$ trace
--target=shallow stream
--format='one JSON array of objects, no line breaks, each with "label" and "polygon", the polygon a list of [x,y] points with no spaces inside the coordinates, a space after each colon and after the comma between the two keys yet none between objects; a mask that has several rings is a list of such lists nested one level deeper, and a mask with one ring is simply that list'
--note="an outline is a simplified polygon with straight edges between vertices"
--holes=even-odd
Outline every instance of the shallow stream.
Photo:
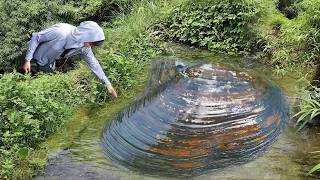
[{"label": "shallow stream", "polygon": [[[79,110],[79,111],[67,125],[65,129],[53,136],[46,142],[48,147],[51,149],[49,159],[44,174],[34,179],[129,179],[168,179],[169,177],[164,177],[157,173],[153,176],[143,171],[132,171],[108,159],[105,153],[106,149],[102,144],[102,135],[105,130],[106,124],[114,120],[117,113],[134,100],[143,89],[143,87],[139,87],[130,95],[124,96],[107,104],[104,108],[89,110],[85,108]],[[188,179],[274,179],[306,179],[305,173],[316,164],[320,162],[320,158],[309,152],[320,150],[320,141],[317,139],[319,130],[315,128],[297,133],[293,120],[290,120],[283,131],[274,143],[270,144],[265,152],[257,157],[251,159],[245,163],[229,163],[228,166],[204,173],[194,177],[188,177]],[[211,63],[222,63],[239,68],[248,69],[262,76],[267,76],[281,88],[288,100],[291,110],[295,105],[295,98],[296,94],[295,87],[298,83],[298,78],[293,74],[279,78],[270,76],[269,70],[255,65],[252,59],[235,59],[216,57],[212,57],[210,54],[189,52],[182,55],[177,54],[175,58],[187,60],[207,61]],[[145,162],[146,170],[148,170],[148,162]],[[179,177],[173,175],[169,178]]]}]

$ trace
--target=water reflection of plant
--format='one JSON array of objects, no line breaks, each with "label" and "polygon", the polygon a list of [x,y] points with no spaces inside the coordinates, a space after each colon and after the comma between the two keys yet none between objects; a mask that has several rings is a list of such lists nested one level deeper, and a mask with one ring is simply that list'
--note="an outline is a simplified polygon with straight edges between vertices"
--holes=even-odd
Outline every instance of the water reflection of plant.
[{"label": "water reflection of plant", "polygon": [[[319,164],[313,167],[307,174],[308,176],[318,171],[320,171],[320,162]],[[317,151],[317,153],[320,153],[320,151]]]},{"label": "water reflection of plant", "polygon": [[[307,174],[308,175],[310,175],[318,171],[320,171],[320,163],[318,164],[311,169]],[[320,151],[311,152],[314,154],[319,154],[319,155],[316,156],[320,156],[320,155]]]}]

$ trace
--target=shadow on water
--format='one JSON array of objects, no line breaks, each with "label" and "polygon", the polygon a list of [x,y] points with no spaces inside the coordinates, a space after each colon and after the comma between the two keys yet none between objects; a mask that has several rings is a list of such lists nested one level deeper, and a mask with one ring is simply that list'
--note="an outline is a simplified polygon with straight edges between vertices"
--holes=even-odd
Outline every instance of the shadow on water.
[{"label": "shadow on water", "polygon": [[[188,79],[176,74],[173,62],[155,66],[156,69],[165,69],[164,73],[157,72],[150,75],[150,80],[142,94],[133,100],[137,93],[129,97],[122,97],[106,105],[106,107],[96,111],[80,110],[63,130],[52,137],[46,142],[46,146],[51,152],[44,174],[34,179],[115,179],[135,180],[150,179],[166,179],[170,176],[180,177],[200,175],[190,179],[212,180],[219,179],[306,179],[305,173],[320,160],[319,158],[313,156],[310,152],[320,150],[320,144],[318,138],[317,129],[297,134],[291,120],[280,135],[281,128],[284,123],[282,119],[285,111],[278,108],[283,105],[279,98],[281,94],[278,87],[263,78],[235,68],[224,66],[221,62],[227,63],[226,58],[212,57],[202,53],[195,55],[189,51],[190,55],[176,56],[185,59],[195,59],[208,60],[207,64],[220,62],[217,72],[235,72],[237,76],[228,75],[234,88],[229,87],[229,91],[238,102],[229,103],[227,96],[215,97],[220,102],[231,104],[213,112],[211,108],[221,106],[220,104],[208,105],[208,92],[212,92],[210,88],[214,83],[207,83],[208,79],[202,81],[200,76]],[[293,86],[297,83],[295,74],[280,79],[272,78],[284,91],[287,96],[296,96]],[[165,112],[164,114],[154,113],[147,114],[152,120],[147,122],[142,116],[146,107],[155,112]],[[222,115],[238,109],[243,109],[227,119]],[[181,107],[182,111],[166,110],[165,106]],[[122,136],[112,137],[114,141],[108,141],[108,133]],[[219,87],[227,88],[228,84],[222,79]],[[261,84],[252,80],[247,76],[260,78]],[[248,61],[247,65],[241,67],[255,69]],[[156,122],[154,116],[166,117]],[[197,84],[201,84],[203,89],[193,88]],[[240,90],[245,97],[233,93]],[[126,111],[122,108],[128,105],[132,108]],[[240,119],[244,120],[236,125],[232,123]],[[238,77],[240,72],[245,72],[246,76]],[[198,65],[188,61],[188,66]],[[261,67],[255,73],[262,74]],[[211,118],[203,118],[206,113]],[[250,92],[255,94],[249,99]],[[203,120],[193,121],[199,117]],[[180,93],[183,89],[188,93]],[[160,106],[162,101],[172,103],[164,103]],[[216,172],[209,170],[217,168]],[[269,106],[274,102],[276,106]],[[187,103],[196,103],[192,106]],[[172,116],[177,118],[169,120]],[[105,129],[112,128],[110,132]],[[262,111],[264,107],[268,111]],[[250,119],[247,123],[244,119]],[[111,157],[107,158],[104,153]]]}]

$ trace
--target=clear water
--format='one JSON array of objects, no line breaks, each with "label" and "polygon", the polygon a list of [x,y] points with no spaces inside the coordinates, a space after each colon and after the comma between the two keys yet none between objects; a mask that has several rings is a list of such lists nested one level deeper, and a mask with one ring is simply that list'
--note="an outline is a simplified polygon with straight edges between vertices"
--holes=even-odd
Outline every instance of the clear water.
[{"label": "clear water", "polygon": [[[262,154],[275,140],[279,135],[288,119],[288,106],[280,88],[263,78],[220,64],[199,63],[187,68],[183,76],[168,78],[168,82],[163,82],[159,85],[154,87],[146,87],[149,92],[120,112],[113,122],[108,124],[103,133],[103,145],[106,156],[124,167],[144,174],[155,175],[162,177],[194,177],[213,170],[247,162]],[[175,61],[160,61],[153,65],[155,71],[150,73],[160,77],[164,77],[169,74],[170,68],[162,69],[163,65]],[[161,82],[160,78],[152,78],[150,84]],[[170,70],[174,72],[174,66]]]},{"label": "clear water", "polygon": [[[168,177],[162,178],[149,176],[150,172],[136,171],[127,170],[127,168],[121,168],[109,159],[104,154],[105,149],[102,144],[101,137],[106,123],[115,119],[117,113],[130,102],[134,101],[133,96],[120,98],[108,104],[105,108],[93,111],[89,111],[85,109],[79,111],[64,130],[49,139],[47,143],[49,148],[52,147],[50,157],[44,175],[36,177],[34,179],[46,179],[50,178],[65,179],[161,179],[169,179]],[[228,164],[226,168],[219,168],[213,171],[208,171],[204,174],[190,179],[273,179],[306,179],[305,173],[313,166],[319,162],[320,158],[309,152],[320,150],[320,144],[318,138],[318,129],[306,130],[301,133],[297,133],[292,120],[289,123],[277,139],[267,150],[263,155],[248,162],[237,165]],[[289,98],[291,107],[295,104],[294,98],[295,94],[294,87],[297,82],[295,76],[288,76],[280,79],[274,79],[277,84],[284,90],[285,95]],[[144,165],[148,167],[148,161]],[[195,56],[199,60],[199,55]],[[204,59],[209,59],[206,55]]]}]

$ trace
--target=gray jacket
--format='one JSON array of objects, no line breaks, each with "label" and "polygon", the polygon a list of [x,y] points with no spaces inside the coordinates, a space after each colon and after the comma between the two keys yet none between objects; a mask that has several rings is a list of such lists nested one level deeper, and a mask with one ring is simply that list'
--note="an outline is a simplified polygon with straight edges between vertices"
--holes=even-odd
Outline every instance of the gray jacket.
[{"label": "gray jacket", "polygon": [[53,64],[56,60],[60,58],[61,54],[67,49],[73,49],[65,55],[66,59],[72,56],[79,55],[84,59],[93,73],[106,85],[110,84],[110,83],[97,60],[94,55],[91,48],[84,47],[84,42],[94,42],[104,40],[105,38],[102,28],[96,23],[92,21],[86,21],[81,23],[78,27],[73,26],[69,24],[63,23],[56,24],[40,32],[36,32],[32,34],[31,40],[29,41],[26,58],[25,57],[26,61],[31,61],[31,59],[35,59],[39,65],[44,66],[49,64]]}]

